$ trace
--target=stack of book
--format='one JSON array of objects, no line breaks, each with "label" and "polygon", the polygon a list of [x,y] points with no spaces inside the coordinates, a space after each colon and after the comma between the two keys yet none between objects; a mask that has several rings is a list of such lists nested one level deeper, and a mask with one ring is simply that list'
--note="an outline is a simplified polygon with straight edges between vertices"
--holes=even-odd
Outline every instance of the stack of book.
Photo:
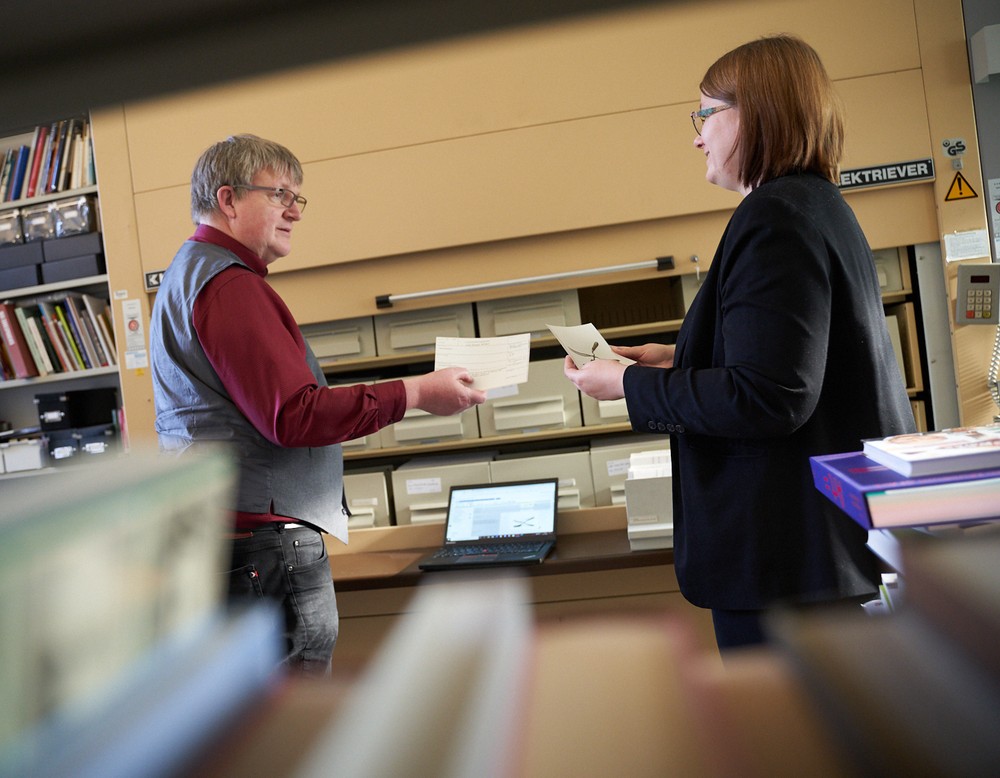
[{"label": "stack of book", "polygon": [[903,545],[907,597],[889,616],[871,617],[856,608],[843,611],[787,611],[776,614],[767,624],[774,642],[791,663],[847,763],[843,775],[987,776],[1000,775],[1000,661],[997,650],[1000,628],[1000,530],[988,526],[976,534],[942,540],[917,537]]},{"label": "stack of book", "polygon": [[7,149],[0,164],[0,201],[9,202],[91,186],[96,183],[89,123],[86,118],[70,118],[35,127],[30,142]]},{"label": "stack of book", "polygon": [[231,613],[225,609],[223,578],[227,554],[228,502],[236,473],[223,455],[176,458],[143,451],[60,474],[54,488],[48,479],[26,479],[5,485],[0,520],[0,662],[0,776],[162,776],[182,774],[178,767],[275,680],[282,648],[280,619],[271,607]]},{"label": "stack of book", "polygon": [[107,301],[86,293],[67,291],[15,302],[0,302],[0,358],[3,378],[23,378],[115,366],[117,361],[113,328]]},{"label": "stack of book", "polygon": [[864,441],[864,451],[813,457],[810,461],[815,486],[826,497],[862,526],[871,529],[985,522],[1000,519],[1000,425],[984,425],[894,436],[882,439]]}]

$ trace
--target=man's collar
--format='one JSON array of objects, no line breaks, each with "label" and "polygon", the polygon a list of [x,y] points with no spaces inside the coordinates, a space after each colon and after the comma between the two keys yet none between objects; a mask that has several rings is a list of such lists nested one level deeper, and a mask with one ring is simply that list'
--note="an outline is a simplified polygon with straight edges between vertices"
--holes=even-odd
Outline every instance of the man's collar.
[{"label": "man's collar", "polygon": [[262,277],[267,275],[267,266],[261,258],[233,237],[218,229],[206,224],[200,224],[189,240],[213,244],[232,252],[244,262],[249,268]]}]

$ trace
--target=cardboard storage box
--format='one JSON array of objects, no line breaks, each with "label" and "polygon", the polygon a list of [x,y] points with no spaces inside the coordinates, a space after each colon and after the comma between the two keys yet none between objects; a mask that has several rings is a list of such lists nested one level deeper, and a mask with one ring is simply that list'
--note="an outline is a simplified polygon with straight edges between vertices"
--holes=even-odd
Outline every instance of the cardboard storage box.
[{"label": "cardboard storage box", "polygon": [[594,487],[591,470],[589,450],[584,448],[541,453],[536,455],[502,456],[490,462],[491,480],[495,482],[507,482],[556,476],[558,480],[558,511],[568,511],[595,506]]},{"label": "cardboard storage box", "polygon": [[101,233],[96,232],[82,234],[45,240],[42,244],[45,262],[50,262],[88,255],[103,254],[103,248]]},{"label": "cardboard storage box", "polygon": [[89,255],[52,261],[46,261],[40,266],[43,283],[53,283],[101,275],[105,274],[105,268],[103,255]]},{"label": "cardboard storage box", "polygon": [[491,482],[489,461],[495,456],[495,452],[475,452],[465,455],[426,457],[410,461],[393,471],[391,477],[396,523],[400,525],[414,523],[443,523],[446,517],[450,486],[454,485],[487,483]]},{"label": "cardboard storage box", "polygon": [[374,317],[377,354],[382,355],[401,354],[428,351],[433,352],[437,337],[455,337],[472,338],[476,336],[474,315],[471,304],[387,314]]},{"label": "cardboard storage box", "polygon": [[664,435],[647,435],[635,433],[631,435],[614,437],[590,442],[590,461],[595,493],[595,501],[598,506],[617,505],[625,505],[625,486],[632,454],[661,450],[669,450],[669,437]]},{"label": "cardboard storage box", "polygon": [[480,337],[491,337],[530,333],[532,338],[552,337],[548,325],[568,326],[581,324],[579,301],[576,290],[565,290],[557,292],[477,302],[476,315]]},{"label": "cardboard storage box", "polygon": [[372,317],[360,317],[352,319],[305,325],[301,328],[303,335],[308,342],[316,357],[321,362],[333,362],[345,359],[361,359],[374,357],[377,353],[375,341],[374,323]]},{"label": "cardboard storage box", "polygon": [[531,362],[529,366],[529,380],[517,386],[518,394],[489,400],[477,407],[479,416],[481,437],[485,437],[583,426],[579,390],[564,376],[562,359]]},{"label": "cardboard storage box", "polygon": [[344,475],[344,488],[346,502],[350,513],[349,528],[353,529],[383,526],[389,526],[392,522],[388,483],[390,467],[369,471],[347,471]]}]

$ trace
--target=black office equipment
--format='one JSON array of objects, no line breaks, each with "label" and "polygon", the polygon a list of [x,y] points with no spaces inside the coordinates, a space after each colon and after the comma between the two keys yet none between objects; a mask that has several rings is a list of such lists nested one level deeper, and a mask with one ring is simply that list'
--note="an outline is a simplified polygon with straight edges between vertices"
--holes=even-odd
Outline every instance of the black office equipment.
[{"label": "black office equipment", "polygon": [[492,566],[540,564],[555,545],[558,495],[558,478],[548,478],[526,481],[452,486],[450,490],[444,544],[440,549],[420,561],[419,567],[426,571]]}]

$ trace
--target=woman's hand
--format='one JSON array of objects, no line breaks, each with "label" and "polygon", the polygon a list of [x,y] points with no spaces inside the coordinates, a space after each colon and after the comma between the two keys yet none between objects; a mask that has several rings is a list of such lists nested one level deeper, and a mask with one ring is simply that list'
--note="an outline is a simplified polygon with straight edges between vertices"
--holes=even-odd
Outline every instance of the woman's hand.
[{"label": "woman's hand", "polygon": [[599,400],[616,400],[624,397],[623,376],[626,366],[614,360],[606,359],[600,359],[585,363],[582,368],[577,368],[572,358],[567,355],[564,365],[564,374],[580,391],[589,396]]},{"label": "woman's hand", "polygon": [[667,368],[673,367],[675,346],[651,343],[633,347],[621,346],[610,346],[615,353],[633,360],[641,366]]}]

